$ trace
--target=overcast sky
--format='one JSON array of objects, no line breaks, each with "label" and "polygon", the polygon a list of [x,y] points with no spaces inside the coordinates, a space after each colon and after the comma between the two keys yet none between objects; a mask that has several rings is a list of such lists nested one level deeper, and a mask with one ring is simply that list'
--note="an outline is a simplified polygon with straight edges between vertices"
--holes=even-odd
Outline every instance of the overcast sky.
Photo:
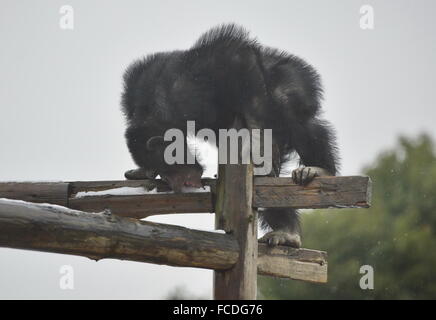
[{"label": "overcast sky", "polygon": [[[244,26],[265,45],[280,48],[303,58],[319,70],[325,87],[324,116],[336,126],[341,154],[343,175],[358,174],[363,166],[370,163],[381,150],[393,146],[398,134],[415,135],[424,131],[436,136],[436,111],[434,99],[436,4],[435,0],[406,0],[268,1],[203,0],[193,1],[36,1],[0,0],[0,180],[91,180],[122,179],[124,171],[134,167],[123,138],[124,124],[119,105],[123,71],[133,59],[153,52],[189,48],[199,35],[211,27],[224,22],[235,22]],[[184,286],[195,295],[211,297],[212,271],[178,268],[112,260],[96,262],[80,257],[6,249],[0,249],[0,298],[163,298],[174,286]],[[164,216],[152,220],[198,228],[213,229],[213,214]],[[363,31],[359,26],[359,8],[365,4],[373,5],[375,15],[375,29]],[[60,267],[69,264],[74,268],[75,290],[60,290]],[[63,30],[59,27],[60,7],[67,4],[74,8],[74,30]]]}]

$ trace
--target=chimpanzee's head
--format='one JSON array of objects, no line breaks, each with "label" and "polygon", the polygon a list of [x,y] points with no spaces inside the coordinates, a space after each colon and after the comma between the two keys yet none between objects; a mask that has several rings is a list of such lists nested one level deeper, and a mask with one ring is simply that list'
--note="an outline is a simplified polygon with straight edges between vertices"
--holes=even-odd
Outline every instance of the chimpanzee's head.
[{"label": "chimpanzee's head", "polygon": [[202,166],[197,163],[195,164],[174,164],[170,165],[165,162],[164,155],[165,148],[169,144],[160,136],[155,136],[148,140],[146,145],[149,157],[153,159],[152,171],[154,176],[160,175],[162,180],[166,181],[174,192],[181,192],[184,187],[202,188],[201,175],[202,177],[203,170]]},{"label": "chimpanzee's head", "polygon": [[166,181],[174,192],[182,192],[184,187],[201,188],[203,187],[201,180],[203,170],[200,166],[183,164],[185,165],[171,165],[163,169],[159,174],[161,176],[162,180]]}]

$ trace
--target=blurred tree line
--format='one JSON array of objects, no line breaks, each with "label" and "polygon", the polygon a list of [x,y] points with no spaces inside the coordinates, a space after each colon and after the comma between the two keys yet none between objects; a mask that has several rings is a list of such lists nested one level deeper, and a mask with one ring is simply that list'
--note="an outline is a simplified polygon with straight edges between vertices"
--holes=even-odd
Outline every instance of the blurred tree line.
[{"label": "blurred tree line", "polygon": [[[302,214],[303,236],[304,247],[328,251],[329,282],[325,284],[314,284],[303,282],[260,277],[259,282],[259,298],[272,299],[436,299],[436,160],[433,143],[426,134],[414,139],[400,138],[396,148],[382,153],[371,166],[365,169],[363,173],[370,176],[373,182],[372,208],[368,209],[352,209],[316,210]],[[362,276],[359,272],[361,265],[371,265],[374,269],[374,290],[362,290],[359,285],[359,281]]]}]

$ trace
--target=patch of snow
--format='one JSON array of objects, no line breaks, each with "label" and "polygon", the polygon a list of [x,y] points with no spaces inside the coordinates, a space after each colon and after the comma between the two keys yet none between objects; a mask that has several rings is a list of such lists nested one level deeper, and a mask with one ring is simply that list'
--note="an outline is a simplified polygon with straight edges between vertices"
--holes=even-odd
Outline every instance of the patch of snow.
[{"label": "patch of snow", "polygon": [[75,198],[80,198],[90,196],[95,196],[116,195],[137,195],[154,194],[158,193],[156,189],[156,188],[152,190],[147,191],[145,188],[141,187],[119,187],[121,188],[116,188],[99,191],[86,191],[78,192],[75,196]]},{"label": "patch of snow", "polygon": [[205,186],[202,188],[186,187],[182,187],[181,191],[183,192],[181,193],[197,193],[206,192],[210,192],[210,186]]},{"label": "patch of snow", "polygon": [[209,232],[222,234],[226,234],[225,230],[220,229],[214,230],[207,229],[195,228],[188,228],[192,230],[203,231]]},{"label": "patch of snow", "polygon": [[0,205],[3,204],[15,206],[20,207],[24,207],[22,206],[32,209],[44,209],[52,211],[74,215],[82,214],[83,212],[81,211],[72,209],[58,205],[47,203],[37,203],[29,202],[21,200],[17,200],[5,198],[0,198]]},{"label": "patch of snow", "polygon": [[[120,196],[135,195],[158,194],[168,194],[173,193],[173,191],[165,192],[158,192],[156,188],[151,190],[147,190],[142,187],[119,187],[121,188],[116,188],[99,191],[84,191],[78,192],[75,196],[75,198],[81,198],[91,196],[99,196],[116,195]],[[202,188],[183,187],[182,190],[183,193],[210,192],[210,186],[206,186]]]},{"label": "patch of snow", "polygon": [[2,180],[1,183],[64,183],[64,181],[58,180],[21,180],[17,179],[19,180]]}]

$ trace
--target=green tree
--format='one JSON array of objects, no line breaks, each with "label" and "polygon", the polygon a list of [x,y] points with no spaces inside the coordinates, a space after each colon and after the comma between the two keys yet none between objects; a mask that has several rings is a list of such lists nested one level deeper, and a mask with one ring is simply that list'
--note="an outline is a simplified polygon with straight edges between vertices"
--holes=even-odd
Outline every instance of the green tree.
[{"label": "green tree", "polygon": [[[400,138],[396,148],[382,153],[373,164],[364,170],[364,174],[369,175],[373,182],[372,208],[366,209],[314,210],[302,215],[304,247],[328,251],[329,264],[329,282],[325,284],[314,284],[302,282],[261,277],[259,289],[261,297],[269,299],[436,299],[436,160],[433,143],[427,135],[422,135],[416,139]],[[359,285],[359,281],[362,276],[359,272],[361,265],[371,265],[374,269],[374,290],[362,290]]]}]

